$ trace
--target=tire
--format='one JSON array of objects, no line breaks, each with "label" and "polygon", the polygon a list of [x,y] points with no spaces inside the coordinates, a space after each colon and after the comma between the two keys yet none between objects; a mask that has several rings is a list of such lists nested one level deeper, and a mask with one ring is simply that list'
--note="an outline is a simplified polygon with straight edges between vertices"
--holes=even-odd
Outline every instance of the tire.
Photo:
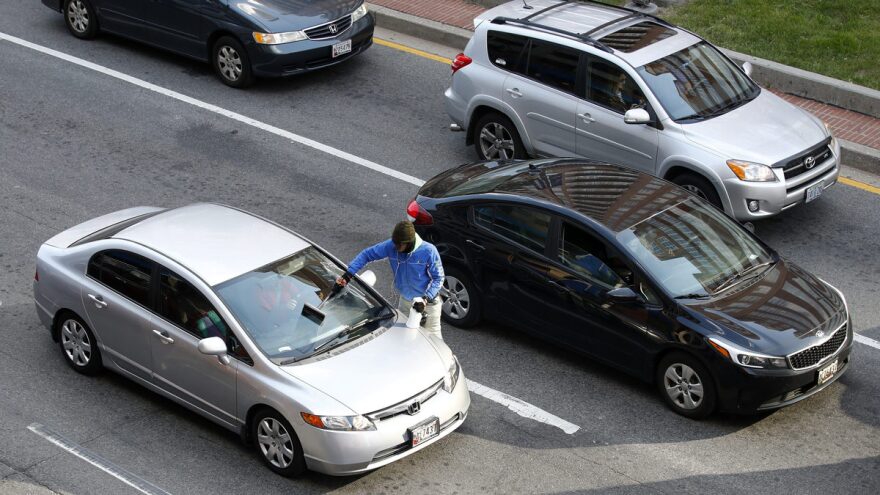
[{"label": "tire", "polygon": [[707,201],[723,211],[723,207],[719,196],[716,190],[708,180],[701,176],[689,173],[685,173],[675,177],[672,182],[686,189],[690,192]]},{"label": "tire", "polygon": [[86,375],[94,375],[103,369],[101,354],[97,341],[93,333],[83,320],[72,313],[66,313],[57,321],[57,329],[59,340],[59,346],[65,361],[76,372]]},{"label": "tire", "polygon": [[[516,128],[510,119],[496,112],[490,112],[480,118],[474,127],[473,141],[477,155],[482,160],[496,160],[519,159],[527,158],[524,146]],[[495,136],[495,141],[491,141],[491,136]],[[503,145],[498,148],[499,144]]]},{"label": "tire", "polygon": [[248,53],[238,40],[229,36],[223,36],[216,41],[212,49],[212,63],[215,73],[223,83],[231,87],[241,89],[250,85],[255,81]]},{"label": "tire", "polygon": [[446,272],[441,294],[445,298],[442,305],[442,320],[459,328],[469,328],[477,324],[481,318],[481,300],[470,275],[456,267],[450,267]]},{"label": "tire", "polygon": [[257,454],[270,470],[285,477],[294,477],[302,474],[306,469],[303,450],[296,434],[290,424],[283,416],[273,409],[264,409],[256,415],[252,424],[252,434]]},{"label": "tire", "polygon": [[662,398],[672,410],[681,415],[693,419],[704,419],[714,412],[716,404],[716,393],[712,376],[702,363],[695,358],[685,353],[675,352],[665,357],[658,365],[656,379],[658,390]]},{"label": "tire", "polygon": [[66,26],[72,35],[81,39],[92,39],[98,34],[98,21],[94,8],[89,0],[65,0],[62,12],[64,16]]}]

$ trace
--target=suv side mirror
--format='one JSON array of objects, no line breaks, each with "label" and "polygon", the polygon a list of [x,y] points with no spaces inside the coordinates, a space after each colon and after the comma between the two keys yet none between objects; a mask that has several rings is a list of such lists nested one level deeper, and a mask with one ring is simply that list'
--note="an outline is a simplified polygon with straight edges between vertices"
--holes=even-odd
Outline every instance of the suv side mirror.
[{"label": "suv side mirror", "polygon": [[198,350],[203,354],[217,356],[221,363],[225,364],[229,364],[230,360],[229,356],[227,354],[227,347],[225,341],[219,337],[210,337],[199,340],[198,345]]},{"label": "suv side mirror", "polygon": [[745,74],[750,77],[753,71],[753,65],[749,62],[747,61],[743,63],[742,67]]},{"label": "suv side mirror", "polygon": [[621,303],[640,302],[644,299],[629,287],[620,287],[610,290],[606,293],[606,297],[610,302]]},{"label": "suv side mirror", "polygon": [[641,108],[635,108],[627,111],[624,116],[624,122],[627,124],[647,124],[651,122],[651,119],[649,114],[645,109]]}]

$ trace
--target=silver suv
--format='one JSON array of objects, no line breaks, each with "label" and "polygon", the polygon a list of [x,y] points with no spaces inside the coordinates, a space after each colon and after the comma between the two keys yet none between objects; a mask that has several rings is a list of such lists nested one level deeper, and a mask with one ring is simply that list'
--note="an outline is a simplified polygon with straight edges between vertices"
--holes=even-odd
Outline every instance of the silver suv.
[{"label": "silver suv", "polygon": [[474,144],[480,159],[525,158],[529,156],[577,156],[623,164],[671,180],[724,209],[730,215],[741,220],[761,219],[818,197],[838,179],[839,145],[824,122],[761,88],[749,76],[751,65],[738,66],[701,37],[661,20],[620,7],[585,1],[518,0],[490,9],[475,19],[475,33],[462,54],[454,58],[452,84],[445,94],[446,108],[456,127],[467,131],[467,144]]}]

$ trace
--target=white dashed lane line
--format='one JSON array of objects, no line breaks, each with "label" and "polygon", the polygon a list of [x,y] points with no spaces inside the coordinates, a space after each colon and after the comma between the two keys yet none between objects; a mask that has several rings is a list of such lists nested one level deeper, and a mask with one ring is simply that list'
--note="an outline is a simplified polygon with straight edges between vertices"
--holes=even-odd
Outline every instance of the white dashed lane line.
[{"label": "white dashed lane line", "polygon": [[880,350],[880,343],[876,340],[864,336],[856,333],[854,333],[854,340],[860,343]]}]

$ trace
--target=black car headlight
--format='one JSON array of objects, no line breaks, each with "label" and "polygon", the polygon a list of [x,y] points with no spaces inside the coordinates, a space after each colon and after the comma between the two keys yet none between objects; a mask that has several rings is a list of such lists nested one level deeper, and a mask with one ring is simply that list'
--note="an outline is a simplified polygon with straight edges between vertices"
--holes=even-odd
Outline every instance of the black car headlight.
[{"label": "black car headlight", "polygon": [[443,380],[443,388],[446,392],[451,393],[455,388],[457,384],[458,380],[460,376],[460,366],[457,359],[453,354],[453,362],[450,366],[448,370],[446,375]]},{"label": "black car headlight", "polygon": [[708,341],[710,345],[716,352],[743,367],[765,369],[789,369],[788,363],[785,357],[773,356],[756,353],[743,350],[729,343],[723,342],[718,339],[709,337]]}]

